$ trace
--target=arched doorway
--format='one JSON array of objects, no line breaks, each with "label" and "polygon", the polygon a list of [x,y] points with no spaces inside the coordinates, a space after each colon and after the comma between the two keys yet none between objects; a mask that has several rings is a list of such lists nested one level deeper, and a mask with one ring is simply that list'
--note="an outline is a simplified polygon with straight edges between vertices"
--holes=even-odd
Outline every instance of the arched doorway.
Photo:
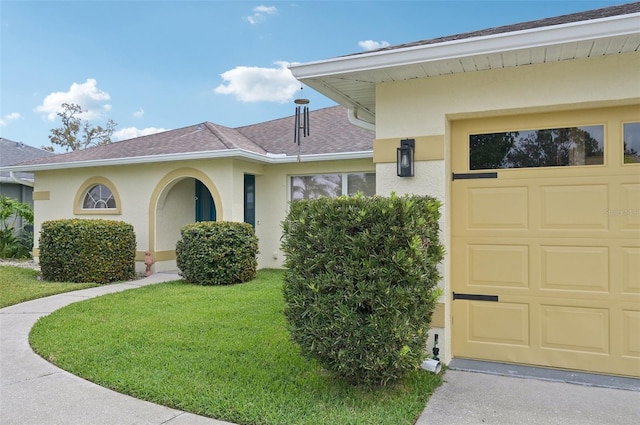
[{"label": "arched doorway", "polygon": [[155,256],[157,271],[175,269],[175,246],[181,235],[180,231],[185,225],[199,221],[215,221],[218,217],[222,217],[222,206],[220,196],[217,188],[208,176],[196,169],[185,168],[173,171],[160,180],[154,191],[149,208],[149,248]]}]

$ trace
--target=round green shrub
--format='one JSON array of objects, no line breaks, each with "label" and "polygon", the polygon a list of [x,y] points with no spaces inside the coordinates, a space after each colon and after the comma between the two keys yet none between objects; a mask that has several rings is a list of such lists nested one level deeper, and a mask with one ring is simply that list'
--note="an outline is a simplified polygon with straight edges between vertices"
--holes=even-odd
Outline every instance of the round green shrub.
[{"label": "round green shrub", "polygon": [[437,284],[440,278],[437,267],[445,252],[438,238],[439,202],[431,197],[410,196],[400,197],[394,195],[390,197],[341,197],[292,202],[283,226],[282,249],[286,255],[284,284],[285,312],[292,338],[307,357],[317,359],[324,368],[355,384],[384,385],[395,381],[411,370],[415,370],[425,358],[426,340],[432,313],[437,301]]},{"label": "round green shrub", "polygon": [[107,283],[135,279],[135,264],[136,242],[133,226],[122,221],[95,219],[63,219],[44,222],[40,233],[39,244],[39,261],[43,279],[53,281]]},{"label": "round green shrub", "polygon": [[177,242],[176,251],[177,265],[186,281],[202,285],[222,285],[246,282],[256,278],[258,245],[258,241],[252,226],[246,223],[238,222],[210,221],[212,222],[200,222],[187,225],[181,229],[181,239]]}]

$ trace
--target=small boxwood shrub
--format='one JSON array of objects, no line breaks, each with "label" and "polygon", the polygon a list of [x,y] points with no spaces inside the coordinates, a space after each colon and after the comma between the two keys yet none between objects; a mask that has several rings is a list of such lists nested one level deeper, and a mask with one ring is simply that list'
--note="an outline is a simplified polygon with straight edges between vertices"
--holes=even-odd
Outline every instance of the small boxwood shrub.
[{"label": "small boxwood shrub", "polygon": [[440,278],[437,266],[445,253],[438,237],[439,202],[432,197],[394,195],[390,197],[342,197],[293,202],[283,225],[282,250],[286,254],[285,267],[284,297],[286,302],[285,313],[292,338],[307,357],[317,359],[324,368],[355,384],[384,385],[396,381],[408,371],[417,369],[425,357],[426,340],[432,313],[437,301],[437,284]]},{"label": "small boxwood shrub", "polygon": [[218,221],[220,222],[200,222],[186,225],[181,230],[181,239],[177,242],[176,251],[177,265],[186,281],[202,285],[221,285],[239,283],[250,281],[256,277],[258,245],[258,241],[252,226],[246,223]]},{"label": "small boxwood shrub", "polygon": [[39,244],[39,259],[43,279],[51,281],[90,282],[103,284],[112,282],[129,280],[135,278],[135,264],[136,242],[133,226],[122,221],[95,219],[64,219],[44,222],[40,233]]}]

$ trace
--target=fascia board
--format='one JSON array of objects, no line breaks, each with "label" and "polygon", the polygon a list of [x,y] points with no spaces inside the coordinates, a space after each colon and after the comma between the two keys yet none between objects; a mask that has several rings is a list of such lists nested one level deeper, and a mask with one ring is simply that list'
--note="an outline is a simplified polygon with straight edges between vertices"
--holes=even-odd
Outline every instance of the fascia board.
[{"label": "fascia board", "polygon": [[145,156],[111,159],[103,159],[75,162],[41,164],[1,167],[1,171],[27,172],[81,168],[128,165],[190,160],[236,158],[249,160],[269,164],[326,161],[354,159],[364,159],[373,157],[373,151],[362,151],[342,153],[314,154],[295,156],[276,156],[260,154],[240,149],[231,149],[233,150],[215,151]]},{"label": "fascia board", "polygon": [[447,60],[452,59],[557,45],[640,33],[640,13],[618,16],[517,31],[443,42],[434,44],[427,44],[360,54],[301,64],[291,65],[290,69],[296,79],[300,80],[394,67],[398,66]]}]

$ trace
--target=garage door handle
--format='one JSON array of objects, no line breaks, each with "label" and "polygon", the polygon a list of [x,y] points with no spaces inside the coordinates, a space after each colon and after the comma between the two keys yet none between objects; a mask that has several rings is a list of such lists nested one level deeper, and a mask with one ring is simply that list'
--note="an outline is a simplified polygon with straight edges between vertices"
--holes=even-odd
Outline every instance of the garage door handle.
[{"label": "garage door handle", "polygon": [[497,172],[485,172],[483,173],[452,173],[452,180],[463,179],[490,179],[497,178]]},{"label": "garage door handle", "polygon": [[498,302],[498,295],[491,295],[473,294],[469,294],[457,293],[453,292],[453,300],[459,299],[463,300],[486,301],[494,302]]}]

